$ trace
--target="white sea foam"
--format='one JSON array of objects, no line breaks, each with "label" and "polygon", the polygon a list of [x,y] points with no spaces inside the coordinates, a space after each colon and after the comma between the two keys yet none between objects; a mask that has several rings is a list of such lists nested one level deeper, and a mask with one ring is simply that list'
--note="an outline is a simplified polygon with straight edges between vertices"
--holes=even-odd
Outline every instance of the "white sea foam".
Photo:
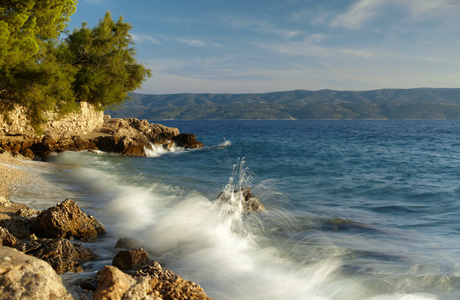
[{"label": "white sea foam", "polygon": [[149,157],[158,157],[168,153],[176,153],[185,151],[185,149],[181,147],[177,147],[176,145],[171,146],[169,149],[169,150],[164,147],[162,146],[164,145],[158,145],[151,143],[150,142],[151,149],[150,149],[147,147],[145,147],[146,156]]},{"label": "white sea foam", "polygon": [[[427,282],[426,276],[422,278],[408,276],[400,278],[404,286],[400,288],[384,277],[361,278],[347,275],[341,271],[344,263],[342,256],[351,254],[331,242],[331,237],[317,230],[309,234],[310,239],[291,241],[289,237],[302,233],[295,223],[294,218],[270,205],[266,213],[248,215],[243,213],[238,194],[233,191],[239,188],[254,185],[254,176],[245,166],[244,159],[235,164],[223,190],[233,200],[228,203],[220,203],[193,190],[167,184],[158,181],[154,182],[123,172],[124,157],[105,158],[87,153],[64,153],[58,157],[63,174],[72,175],[67,179],[75,186],[81,186],[80,193],[85,194],[78,202],[89,211],[94,211],[109,232],[109,239],[96,250],[109,263],[114,254],[113,244],[118,237],[130,237],[138,240],[145,245],[152,257],[189,280],[199,283],[210,297],[217,299],[286,299],[345,300],[357,299],[376,300],[433,300],[438,298],[429,294],[401,293],[401,291],[417,291],[417,284],[438,287],[438,283]],[[265,189],[263,185],[255,185],[254,190],[263,202],[271,196],[278,200],[281,196]],[[349,243],[353,245],[354,237],[349,236]],[[279,233],[286,234],[287,238],[279,237]],[[418,281],[404,281],[408,277]],[[394,288],[394,294],[388,294]]]},{"label": "white sea foam", "polygon": [[232,144],[230,140],[223,139],[225,140],[217,146],[219,146],[219,147],[223,148],[231,146],[231,144]]}]

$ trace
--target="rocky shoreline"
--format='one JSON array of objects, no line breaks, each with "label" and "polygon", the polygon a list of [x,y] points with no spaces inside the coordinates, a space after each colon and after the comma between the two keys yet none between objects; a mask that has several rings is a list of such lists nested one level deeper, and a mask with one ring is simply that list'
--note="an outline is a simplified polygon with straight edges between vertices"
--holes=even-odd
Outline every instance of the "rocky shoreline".
[{"label": "rocky shoreline", "polygon": [[[97,255],[83,243],[94,243],[106,232],[102,224],[93,217],[82,212],[75,201],[68,199],[42,212],[8,200],[9,194],[2,193],[0,204],[0,298],[5,299],[168,299],[210,299],[199,285],[185,279],[149,258],[148,251],[140,248],[140,243],[127,238],[121,239],[113,247],[119,249],[111,264],[104,267],[95,276],[69,284],[63,282],[59,275],[68,272],[81,272],[85,267],[85,263],[97,260]],[[27,179],[32,174],[14,169],[14,166],[27,165],[27,162],[16,159],[3,153],[0,157],[0,166],[2,177],[8,173],[10,180],[3,181],[1,185],[7,189],[18,175]]]},{"label": "rocky shoreline", "polygon": [[[113,247],[122,248],[114,258],[111,265],[107,265],[94,276],[77,282],[71,285],[64,285],[59,275],[69,272],[82,272],[85,263],[97,260],[97,254],[79,242],[97,242],[97,238],[104,235],[106,231],[100,222],[81,211],[75,201],[67,199],[61,203],[42,212],[29,208],[21,208],[12,215],[7,213],[10,218],[3,218],[0,223],[0,298],[5,299],[170,299],[210,299],[199,285],[183,278],[172,271],[164,268],[157,262],[151,260],[146,250],[135,246],[138,242],[128,239],[122,239]],[[8,206],[6,200],[2,206]]]},{"label": "rocky shoreline", "polygon": [[106,152],[112,152],[132,156],[146,156],[146,150],[153,150],[152,145],[160,145],[168,151],[174,146],[192,149],[204,147],[202,143],[196,140],[196,135],[189,133],[180,133],[178,129],[164,126],[159,124],[151,124],[146,120],[139,120],[134,118],[118,119],[111,119],[110,116],[105,116],[103,123],[91,132],[77,135],[73,135],[69,133],[50,129],[40,136],[36,136],[28,134],[7,134],[0,137],[0,153],[7,152],[15,156],[19,155],[26,158],[37,159],[42,159],[54,152],[71,151],[81,151],[86,150],[93,151],[98,150]]},{"label": "rocky shoreline", "polygon": [[81,243],[94,243],[106,232],[102,224],[93,217],[82,212],[75,201],[68,199],[57,205],[39,212],[22,204],[9,201],[11,188],[15,186],[18,193],[34,175],[19,169],[28,162],[15,158],[42,160],[54,152],[71,151],[97,151],[111,152],[132,156],[146,156],[146,150],[151,150],[153,145],[161,145],[166,151],[176,146],[186,148],[200,148],[204,145],[197,141],[195,135],[187,133],[181,134],[177,129],[149,123],[145,120],[132,119],[112,119],[106,116],[102,125],[91,132],[75,136],[59,130],[48,130],[39,137],[28,134],[7,134],[0,137],[0,298],[5,299],[195,299],[210,299],[199,285],[185,279],[150,259],[147,250],[138,247],[138,242],[132,240],[122,239],[114,246],[121,249],[114,258],[111,265],[105,266],[93,277],[70,284],[63,283],[59,274],[83,271],[85,263],[97,260],[97,255]]}]

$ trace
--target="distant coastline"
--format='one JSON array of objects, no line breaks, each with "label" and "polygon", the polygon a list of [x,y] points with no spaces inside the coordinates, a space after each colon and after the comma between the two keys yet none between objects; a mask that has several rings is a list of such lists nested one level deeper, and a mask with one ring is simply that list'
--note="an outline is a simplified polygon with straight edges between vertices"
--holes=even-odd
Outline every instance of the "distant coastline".
[{"label": "distant coastline", "polygon": [[328,120],[353,120],[357,119],[398,120],[403,119],[412,120],[435,119],[439,120],[454,119],[460,119],[460,89],[432,88],[418,88],[414,89],[386,89],[367,91],[344,91],[324,90],[316,91],[298,90],[282,92],[243,94],[169,94],[161,95],[130,93],[131,101],[126,101],[123,105],[109,109],[105,112],[115,117],[121,118],[132,117],[151,120],[222,120],[226,119],[243,120],[303,120],[307,119]]}]

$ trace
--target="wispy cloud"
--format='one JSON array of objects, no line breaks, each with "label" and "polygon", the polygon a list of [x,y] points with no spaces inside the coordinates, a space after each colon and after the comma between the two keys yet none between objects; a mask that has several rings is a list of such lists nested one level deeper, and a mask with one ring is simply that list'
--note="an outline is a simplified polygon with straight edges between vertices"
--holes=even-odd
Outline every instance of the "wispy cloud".
[{"label": "wispy cloud", "polygon": [[392,20],[393,22],[408,21],[429,21],[435,19],[446,21],[443,18],[458,20],[458,15],[460,12],[460,3],[456,0],[371,0],[358,0],[349,7],[347,11],[338,15],[328,23],[333,27],[341,27],[356,30],[361,29],[369,23],[379,17],[384,17],[387,12],[396,9],[401,13],[400,20]]},{"label": "wispy cloud", "polygon": [[194,47],[199,47],[203,48],[208,46],[209,45],[200,40],[196,39],[189,39],[179,38],[178,41],[187,45]]},{"label": "wispy cloud", "polygon": [[350,29],[357,29],[362,27],[366,22],[374,17],[378,12],[379,8],[380,8],[387,3],[392,0],[360,0],[353,4],[347,12],[341,14],[331,21],[330,25],[334,27],[344,27]]},{"label": "wispy cloud", "polygon": [[152,37],[148,35],[140,33],[137,34],[131,33],[131,36],[134,42],[137,43],[155,44],[157,45],[161,44],[161,42],[155,38]]},{"label": "wispy cloud", "polygon": [[287,38],[291,38],[298,35],[303,32],[299,30],[292,30],[278,27],[266,21],[245,19],[241,18],[228,17],[223,19],[225,23],[229,25],[232,29],[245,30],[253,31],[261,33],[269,33],[273,34]]}]

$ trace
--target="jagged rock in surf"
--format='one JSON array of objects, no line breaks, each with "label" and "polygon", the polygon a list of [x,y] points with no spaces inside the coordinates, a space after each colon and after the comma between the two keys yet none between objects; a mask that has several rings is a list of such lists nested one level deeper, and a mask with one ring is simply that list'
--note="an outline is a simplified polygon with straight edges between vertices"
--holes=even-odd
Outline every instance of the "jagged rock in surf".
[{"label": "jagged rock in surf", "polygon": [[202,142],[197,141],[196,136],[195,134],[187,133],[183,133],[173,137],[172,139],[176,144],[176,145],[180,147],[193,149],[196,148],[202,148],[203,146]]},{"label": "jagged rock in surf", "polygon": [[135,248],[137,249],[119,251],[114,258],[112,262],[112,265],[124,271],[131,270],[135,271],[151,264],[153,261],[149,259],[148,253],[144,249],[140,248]]},{"label": "jagged rock in surf", "polygon": [[74,244],[69,241],[64,239],[37,239],[39,240],[32,241],[23,246],[21,250],[27,254],[28,254],[48,262],[58,274],[62,274],[66,272],[83,272],[82,264],[90,261],[94,261],[98,258],[93,251],[78,243]]},{"label": "jagged rock in surf", "polygon": [[62,280],[47,262],[33,257],[20,252],[15,249],[7,247],[0,247],[0,298],[5,299],[20,299],[25,300],[34,299],[74,299],[62,284]]},{"label": "jagged rock in surf", "polygon": [[143,248],[143,244],[140,242],[134,239],[127,237],[122,237],[124,238],[120,238],[116,243],[115,248],[121,248],[130,250],[138,248]]},{"label": "jagged rock in surf", "polygon": [[101,223],[91,216],[88,216],[80,210],[76,202],[70,199],[66,199],[65,201],[40,213],[36,218],[37,227],[36,232],[38,236],[53,238],[68,238],[72,237],[87,242],[93,242],[97,241],[97,236],[105,234],[105,230]]},{"label": "jagged rock in surf", "polygon": [[225,202],[227,203],[232,201],[236,201],[236,203],[241,203],[243,208],[245,212],[264,212],[265,210],[264,206],[258,198],[252,194],[250,187],[244,187],[242,188],[236,189],[231,192],[221,192],[217,198],[218,201]]}]

